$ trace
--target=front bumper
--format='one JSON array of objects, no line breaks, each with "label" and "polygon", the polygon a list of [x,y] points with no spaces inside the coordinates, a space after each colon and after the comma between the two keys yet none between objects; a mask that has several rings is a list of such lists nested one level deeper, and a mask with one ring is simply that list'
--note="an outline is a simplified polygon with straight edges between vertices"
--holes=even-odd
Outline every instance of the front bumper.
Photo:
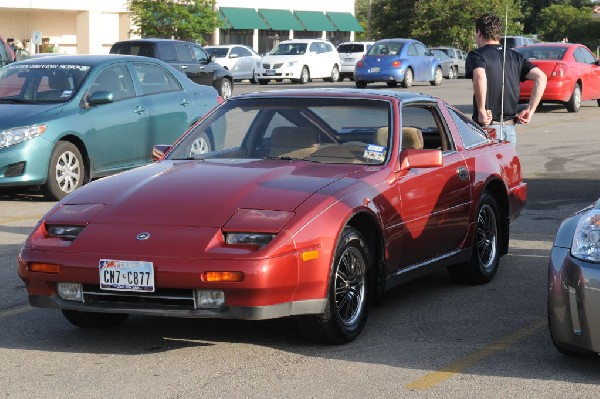
[{"label": "front bumper", "polygon": [[569,248],[554,247],[551,252],[548,270],[548,316],[550,331],[555,342],[559,345],[567,348],[600,353],[600,305],[600,264],[596,264],[579,260],[572,257]]},{"label": "front bumper", "polygon": [[301,75],[301,68],[295,66],[282,66],[276,69],[268,69],[260,68],[255,71],[255,77],[262,79],[300,79]]},{"label": "front bumper", "polygon": [[37,137],[12,146],[0,149],[0,186],[17,186],[36,185],[45,183],[48,175],[48,167],[54,144],[46,140],[41,137]]}]

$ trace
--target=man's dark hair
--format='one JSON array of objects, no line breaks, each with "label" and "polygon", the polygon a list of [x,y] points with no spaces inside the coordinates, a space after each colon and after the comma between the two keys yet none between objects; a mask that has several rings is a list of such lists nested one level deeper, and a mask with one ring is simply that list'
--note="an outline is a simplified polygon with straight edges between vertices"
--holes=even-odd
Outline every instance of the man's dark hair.
[{"label": "man's dark hair", "polygon": [[476,19],[475,23],[476,29],[482,36],[484,38],[488,40],[499,40],[501,35],[502,27],[502,23],[499,17],[492,13],[488,13],[483,15]]}]

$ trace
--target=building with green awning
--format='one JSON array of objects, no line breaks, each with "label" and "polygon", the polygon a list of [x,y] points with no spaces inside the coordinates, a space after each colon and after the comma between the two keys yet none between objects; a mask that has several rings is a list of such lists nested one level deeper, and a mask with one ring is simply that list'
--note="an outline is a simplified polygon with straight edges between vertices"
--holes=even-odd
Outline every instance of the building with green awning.
[{"label": "building with green awning", "polygon": [[336,27],[338,31],[355,32],[363,32],[364,30],[355,17],[351,13],[343,12],[331,12],[327,11],[326,14]]}]

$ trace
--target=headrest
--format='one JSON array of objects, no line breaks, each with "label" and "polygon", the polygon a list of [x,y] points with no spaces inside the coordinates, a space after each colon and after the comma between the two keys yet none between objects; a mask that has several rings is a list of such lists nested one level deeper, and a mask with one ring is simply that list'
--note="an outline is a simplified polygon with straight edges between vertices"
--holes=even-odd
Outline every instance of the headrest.
[{"label": "headrest", "polygon": [[416,128],[412,127],[403,127],[402,130],[402,149],[423,149],[424,145],[424,142],[422,134],[420,130]]},{"label": "headrest", "polygon": [[373,138],[373,142],[378,145],[380,146],[387,147],[388,145],[389,130],[388,127],[382,127],[378,128]]}]

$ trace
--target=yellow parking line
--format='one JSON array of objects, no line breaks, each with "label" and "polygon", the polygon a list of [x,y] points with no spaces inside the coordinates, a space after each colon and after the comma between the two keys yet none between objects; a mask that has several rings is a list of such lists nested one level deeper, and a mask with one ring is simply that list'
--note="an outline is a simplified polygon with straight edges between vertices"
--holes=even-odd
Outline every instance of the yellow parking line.
[{"label": "yellow parking line", "polygon": [[33,309],[30,305],[23,305],[21,306],[20,306],[4,310],[0,310],[0,319],[11,316],[27,312]]},{"label": "yellow parking line", "polygon": [[443,367],[437,371],[432,372],[406,385],[405,388],[416,390],[426,390],[442,383],[446,380],[463,371],[498,353],[511,347],[547,326],[547,321],[544,317],[512,333],[500,338],[500,339],[454,362]]}]

